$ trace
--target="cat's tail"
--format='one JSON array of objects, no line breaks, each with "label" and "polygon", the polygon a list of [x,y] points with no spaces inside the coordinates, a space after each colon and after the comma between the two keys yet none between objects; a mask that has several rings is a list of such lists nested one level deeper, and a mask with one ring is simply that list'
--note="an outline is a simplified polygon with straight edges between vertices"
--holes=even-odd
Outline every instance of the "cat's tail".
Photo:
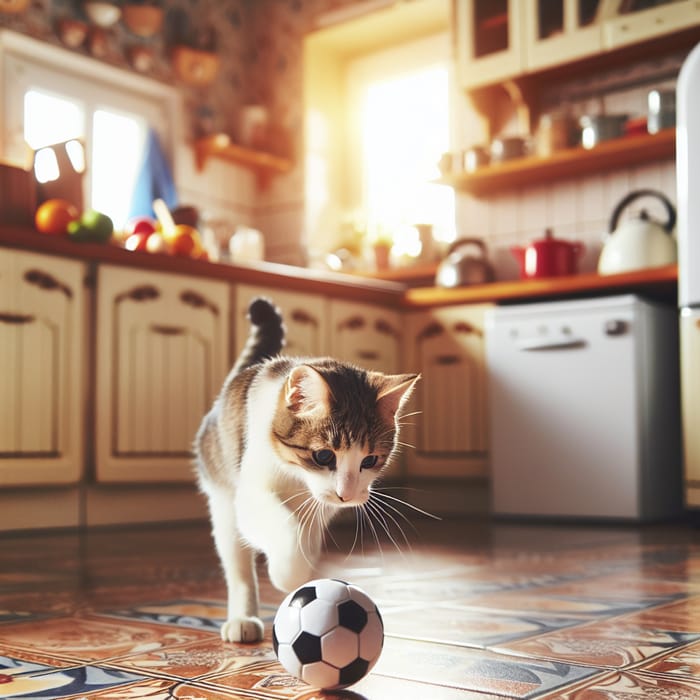
[{"label": "cat's tail", "polygon": [[262,298],[255,298],[250,304],[248,310],[248,317],[252,326],[247,341],[233,368],[233,373],[237,374],[243,370],[268,358],[276,356],[281,350],[284,345],[285,329],[281,313],[269,300]]}]

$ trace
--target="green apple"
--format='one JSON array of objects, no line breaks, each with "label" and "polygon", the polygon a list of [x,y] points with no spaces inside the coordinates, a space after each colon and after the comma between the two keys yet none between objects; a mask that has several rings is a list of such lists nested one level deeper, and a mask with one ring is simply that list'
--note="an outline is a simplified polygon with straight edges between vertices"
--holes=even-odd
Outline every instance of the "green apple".
[{"label": "green apple", "polygon": [[113,233],[113,223],[110,217],[94,209],[91,209],[84,212],[80,218],[76,221],[71,222],[68,227],[69,236],[74,240],[84,242],[107,242]]}]

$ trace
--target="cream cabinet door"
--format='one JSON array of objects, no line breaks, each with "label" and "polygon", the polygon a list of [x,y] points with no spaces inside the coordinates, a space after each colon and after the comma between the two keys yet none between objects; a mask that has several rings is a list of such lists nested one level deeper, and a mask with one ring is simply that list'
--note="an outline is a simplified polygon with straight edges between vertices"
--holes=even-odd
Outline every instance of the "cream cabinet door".
[{"label": "cream cabinet door", "polygon": [[529,70],[536,70],[560,65],[598,53],[602,50],[603,40],[602,20],[615,12],[619,0],[601,0],[596,4],[580,0],[524,0],[524,22],[525,32],[524,45],[525,67]]},{"label": "cream cabinet door", "polygon": [[84,264],[55,257],[0,248],[0,485],[68,484],[80,481],[84,466],[84,391],[86,370]]},{"label": "cream cabinet door", "polygon": [[97,328],[96,473],[99,482],[166,482],[189,481],[193,479],[191,445],[202,417],[209,409],[228,370],[229,308],[230,289],[226,283],[176,275],[104,266],[99,269],[97,287]]},{"label": "cream cabinet door", "polygon": [[402,326],[400,314],[391,310],[366,304],[356,303],[338,300],[332,300],[330,304],[329,343],[329,354],[339,359],[350,362],[368,370],[375,370],[387,373],[397,373],[401,371]]},{"label": "cream cabinet door", "polygon": [[406,345],[407,371],[420,371],[423,379],[418,383],[409,411],[418,411],[407,427],[407,440],[415,448],[406,452],[409,474],[424,476],[479,476],[487,474],[489,442],[488,428],[487,382],[483,326],[484,304],[443,308],[409,315],[409,337]]},{"label": "cream cabinet door", "polygon": [[661,3],[654,7],[625,13],[605,21],[603,27],[604,49],[612,49],[638,43],[678,31],[700,25],[700,0],[677,0],[669,2]]},{"label": "cream cabinet door", "polygon": [[681,357],[681,385],[686,493],[686,501],[689,506],[696,508],[700,507],[700,436],[697,431],[700,424],[700,310],[684,311],[681,316],[680,329]]},{"label": "cream cabinet door", "polygon": [[244,285],[237,285],[235,291],[235,340],[236,356],[245,345],[249,332],[249,322],[246,314],[250,303],[255,297],[265,297],[274,303],[282,312],[286,329],[286,344],[281,354],[296,356],[318,357],[327,354],[325,338],[326,329],[327,301],[318,295],[296,292],[288,292],[281,289]]},{"label": "cream cabinet door", "polygon": [[469,89],[493,83],[519,75],[523,70],[522,12],[523,8],[522,0],[454,0],[455,40],[459,79],[463,88]]}]

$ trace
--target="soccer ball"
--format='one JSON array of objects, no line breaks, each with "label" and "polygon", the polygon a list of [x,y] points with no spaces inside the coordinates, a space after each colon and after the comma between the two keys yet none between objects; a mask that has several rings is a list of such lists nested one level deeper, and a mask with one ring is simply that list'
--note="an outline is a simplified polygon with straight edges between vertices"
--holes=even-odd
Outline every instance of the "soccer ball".
[{"label": "soccer ball", "polygon": [[382,619],[376,605],[362,589],[349,583],[332,579],[320,579],[306,583],[288,595],[277,610],[273,625],[273,646],[278,659],[289,673],[315,687],[326,690],[343,688],[357,682],[369,672],[378,659],[382,649],[384,636]]}]

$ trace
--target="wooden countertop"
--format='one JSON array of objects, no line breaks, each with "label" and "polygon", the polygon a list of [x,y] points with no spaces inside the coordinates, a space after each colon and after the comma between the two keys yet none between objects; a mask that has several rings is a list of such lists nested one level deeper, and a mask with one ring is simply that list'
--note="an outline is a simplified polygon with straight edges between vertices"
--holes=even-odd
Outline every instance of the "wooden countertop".
[{"label": "wooden countertop", "polygon": [[488,284],[448,289],[433,286],[412,287],[400,282],[270,263],[239,265],[201,261],[160,254],[132,252],[113,245],[77,243],[62,237],[45,236],[29,228],[0,225],[0,246],[134,268],[184,274],[222,280],[325,295],[335,298],[374,303],[396,308],[417,309],[472,303],[518,303],[621,293],[634,293],[673,304],[677,303],[677,265],[672,265],[604,276],[593,273],[545,279],[502,281]]}]

